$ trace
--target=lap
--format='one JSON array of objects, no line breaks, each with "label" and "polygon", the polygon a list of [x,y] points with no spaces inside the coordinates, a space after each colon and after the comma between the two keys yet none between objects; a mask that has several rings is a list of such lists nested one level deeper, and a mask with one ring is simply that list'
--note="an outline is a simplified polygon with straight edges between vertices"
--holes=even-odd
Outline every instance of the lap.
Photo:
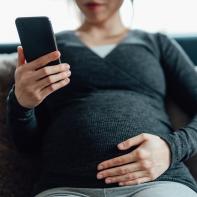
[{"label": "lap", "polygon": [[160,197],[172,196],[175,197],[187,197],[185,196],[192,197],[197,197],[196,191],[195,193],[192,189],[191,189],[185,185],[179,183],[173,182],[159,182],[155,184],[141,189],[140,191],[136,192],[136,194],[129,196],[132,197],[153,197],[151,196]]},{"label": "lap", "polygon": [[51,189],[47,191],[41,193],[35,196],[36,197],[154,197],[152,196],[159,197],[164,197],[168,196],[177,197],[197,197],[197,194],[191,189],[185,185],[179,183],[167,181],[158,181],[154,182],[151,182],[143,184],[130,186],[120,187],[97,189],[99,188],[70,188],[68,187]]},{"label": "lap", "polygon": [[48,194],[50,195],[45,195],[45,197],[91,197],[89,196],[83,196],[79,195],[75,194],[77,195],[73,194]]},{"label": "lap", "polygon": [[44,191],[39,194],[38,194],[34,197],[104,197],[103,193],[103,189],[91,188],[81,188],[67,187],[64,187],[60,188],[55,188]]},{"label": "lap", "polygon": [[35,196],[36,197],[91,197],[89,196],[78,192],[66,191],[55,191],[57,192],[53,191],[46,191],[44,192],[43,192]]}]

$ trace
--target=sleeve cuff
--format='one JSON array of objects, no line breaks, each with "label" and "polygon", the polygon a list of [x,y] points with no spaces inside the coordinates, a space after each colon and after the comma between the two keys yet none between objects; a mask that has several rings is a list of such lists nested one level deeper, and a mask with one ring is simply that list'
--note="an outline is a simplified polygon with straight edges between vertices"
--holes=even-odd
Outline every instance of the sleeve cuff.
[{"label": "sleeve cuff", "polygon": [[7,103],[8,111],[10,111],[16,115],[18,117],[28,117],[33,115],[34,113],[34,108],[27,108],[20,105],[17,99],[14,91],[15,88],[14,85],[8,95],[7,99]]}]

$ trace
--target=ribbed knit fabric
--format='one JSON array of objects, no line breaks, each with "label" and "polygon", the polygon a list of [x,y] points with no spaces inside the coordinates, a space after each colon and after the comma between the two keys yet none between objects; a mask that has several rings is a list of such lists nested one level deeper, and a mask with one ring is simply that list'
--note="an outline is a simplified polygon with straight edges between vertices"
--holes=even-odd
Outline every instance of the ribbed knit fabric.
[{"label": "ribbed knit fabric", "polygon": [[[170,168],[156,180],[164,180],[180,182],[197,191],[196,183],[183,162],[192,156],[197,150],[197,74],[191,61],[176,42],[160,32],[152,34],[138,30],[131,30],[125,38],[104,58],[100,57],[81,42],[72,31],[57,33],[57,39],[62,61],[70,64],[72,73],[70,84],[47,97],[42,104],[34,109],[23,108],[18,104],[12,88],[8,97],[8,125],[14,141],[19,150],[31,154],[41,151],[43,171],[34,193],[55,187],[110,187],[119,186],[116,184],[105,184],[103,180],[96,180],[97,164],[105,160],[127,153],[129,151],[119,151],[116,145],[122,141],[145,132],[157,135],[168,142],[172,155],[172,160]],[[194,117],[190,123],[174,132],[165,108],[166,94],[171,94],[174,99],[190,114]]]}]

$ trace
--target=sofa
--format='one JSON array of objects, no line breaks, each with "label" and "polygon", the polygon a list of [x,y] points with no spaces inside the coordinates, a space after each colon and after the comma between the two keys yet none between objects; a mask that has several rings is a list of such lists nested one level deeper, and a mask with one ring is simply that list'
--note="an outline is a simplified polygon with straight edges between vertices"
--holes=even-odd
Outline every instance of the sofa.
[{"label": "sofa", "polygon": [[[17,59],[16,48],[18,44],[17,43],[13,44],[0,44],[0,197],[28,197],[39,174],[40,168],[40,156],[23,155],[18,153],[15,146],[11,139],[8,131],[6,128],[6,98],[9,90],[12,86],[14,82],[14,75],[15,67]],[[166,109],[169,114],[174,129],[181,127],[188,123],[190,121],[191,117],[187,114],[173,101],[169,95],[166,101]],[[184,49],[194,63],[197,66],[197,36],[187,37],[180,36],[174,37],[177,41]],[[186,162],[186,164],[197,181],[197,171],[196,167],[197,161],[197,156],[193,156],[190,160]]]}]

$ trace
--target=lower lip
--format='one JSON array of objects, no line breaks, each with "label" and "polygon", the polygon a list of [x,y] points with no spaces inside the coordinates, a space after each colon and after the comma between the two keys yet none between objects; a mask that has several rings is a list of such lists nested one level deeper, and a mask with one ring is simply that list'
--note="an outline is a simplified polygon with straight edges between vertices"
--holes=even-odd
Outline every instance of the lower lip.
[{"label": "lower lip", "polygon": [[96,10],[100,8],[101,7],[103,6],[100,4],[87,4],[86,7],[90,10]]}]

